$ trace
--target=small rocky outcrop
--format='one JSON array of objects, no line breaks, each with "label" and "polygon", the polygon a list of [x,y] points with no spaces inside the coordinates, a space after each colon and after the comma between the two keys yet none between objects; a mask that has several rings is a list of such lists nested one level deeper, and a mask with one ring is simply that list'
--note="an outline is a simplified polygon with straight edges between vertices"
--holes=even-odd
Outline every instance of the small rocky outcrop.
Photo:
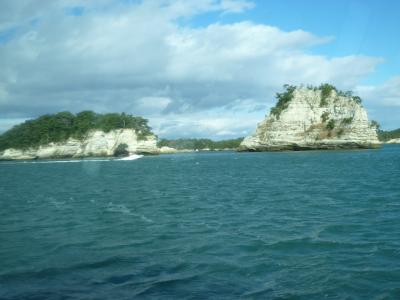
[{"label": "small rocky outcrop", "polygon": [[377,148],[380,144],[377,135],[376,124],[368,121],[367,113],[361,104],[361,99],[349,92],[343,93],[327,83],[317,88],[313,87],[303,87],[285,86],[286,91],[277,94],[278,102],[267,117],[259,124],[254,134],[245,138],[239,147],[238,151],[271,151],[294,150],[337,149]]},{"label": "small rocky outcrop", "polygon": [[391,139],[386,142],[388,144],[400,144],[400,138],[393,138],[395,139]]},{"label": "small rocky outcrop", "polygon": [[160,154],[173,154],[178,153],[178,150],[174,148],[166,146],[161,146],[159,150],[160,150]]},{"label": "small rocky outcrop", "polygon": [[77,158],[103,156],[113,156],[119,145],[126,144],[126,149],[129,153],[146,154],[159,154],[159,149],[157,143],[156,136],[152,135],[148,135],[144,137],[138,138],[137,132],[133,129],[115,129],[106,133],[100,130],[90,130],[83,139],[70,138],[64,142],[58,143],[51,143],[34,148],[22,149],[7,149],[0,153],[0,160],[12,160],[35,159],[62,158]]}]

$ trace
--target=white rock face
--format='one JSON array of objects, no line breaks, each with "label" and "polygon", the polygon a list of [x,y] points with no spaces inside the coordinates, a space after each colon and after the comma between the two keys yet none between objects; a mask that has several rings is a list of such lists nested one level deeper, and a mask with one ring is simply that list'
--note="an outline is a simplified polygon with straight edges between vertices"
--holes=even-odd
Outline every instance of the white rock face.
[{"label": "white rock face", "polygon": [[166,146],[164,146],[160,148],[160,154],[171,154],[178,153],[178,150],[174,148]]},{"label": "white rock face", "polygon": [[53,143],[35,148],[31,148],[26,150],[16,149],[7,149],[1,153],[0,151],[0,159],[7,160],[45,158],[61,158],[70,157],[75,158],[93,156],[112,156],[118,145],[125,144],[128,146],[127,151],[134,153],[158,154],[159,150],[157,146],[157,141],[155,135],[149,135],[143,140],[139,140],[135,130],[131,129],[117,129],[106,133],[99,130],[95,130],[89,131],[86,137],[81,140],[70,138],[66,141],[62,143]]},{"label": "white rock face", "polygon": [[396,139],[392,139],[386,142],[388,144],[400,144],[400,138],[394,138]]},{"label": "white rock face", "polygon": [[[279,116],[271,114],[263,121],[259,123],[254,134],[245,138],[238,149],[241,151],[268,151],[291,150],[325,149],[374,148],[379,147],[380,143],[377,136],[376,128],[369,123],[366,111],[362,106],[350,97],[339,96],[334,89],[323,105],[321,105],[321,91],[304,88],[297,88],[294,92],[293,97],[286,109],[282,110]],[[334,121],[334,128],[331,127]]]}]

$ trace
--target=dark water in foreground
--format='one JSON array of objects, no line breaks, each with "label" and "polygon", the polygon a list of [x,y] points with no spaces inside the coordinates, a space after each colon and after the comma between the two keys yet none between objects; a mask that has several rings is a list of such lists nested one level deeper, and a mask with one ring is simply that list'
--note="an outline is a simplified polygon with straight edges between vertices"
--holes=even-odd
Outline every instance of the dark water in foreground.
[{"label": "dark water in foreground", "polygon": [[134,161],[99,161],[60,163],[0,163],[0,299],[299,299],[400,299],[400,146],[387,146],[380,150],[336,152],[258,153],[200,153],[147,157]]}]

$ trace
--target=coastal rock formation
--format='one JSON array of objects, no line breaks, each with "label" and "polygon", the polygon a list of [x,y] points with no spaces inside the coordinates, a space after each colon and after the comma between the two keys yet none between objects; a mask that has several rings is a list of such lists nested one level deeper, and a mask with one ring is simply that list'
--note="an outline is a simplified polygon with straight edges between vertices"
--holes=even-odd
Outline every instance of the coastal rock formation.
[{"label": "coastal rock formation", "polygon": [[162,154],[173,154],[178,153],[178,150],[174,148],[166,146],[162,146],[159,150],[161,155]]},{"label": "coastal rock formation", "polygon": [[386,142],[388,144],[400,144],[400,138],[393,138],[395,139],[391,139]]},{"label": "coastal rock formation", "polygon": [[66,141],[61,143],[51,143],[34,148],[22,149],[7,149],[0,153],[0,159],[5,160],[38,159],[55,158],[68,158],[66,157],[77,158],[95,156],[113,156],[115,151],[120,144],[126,144],[128,152],[132,153],[153,154],[158,154],[159,150],[156,144],[157,142],[155,135],[149,135],[139,140],[137,133],[134,129],[115,129],[106,133],[100,130],[92,130],[88,132],[84,139],[80,139],[70,138]]},{"label": "coastal rock formation", "polygon": [[329,85],[325,84],[317,88],[310,88],[287,86],[285,93],[277,94],[278,102],[266,119],[259,123],[254,134],[245,138],[239,147],[239,151],[270,151],[293,150],[332,149],[343,149],[374,148],[379,147],[380,143],[377,136],[376,124],[368,122],[367,111],[362,107],[360,98],[348,92],[344,93]]}]

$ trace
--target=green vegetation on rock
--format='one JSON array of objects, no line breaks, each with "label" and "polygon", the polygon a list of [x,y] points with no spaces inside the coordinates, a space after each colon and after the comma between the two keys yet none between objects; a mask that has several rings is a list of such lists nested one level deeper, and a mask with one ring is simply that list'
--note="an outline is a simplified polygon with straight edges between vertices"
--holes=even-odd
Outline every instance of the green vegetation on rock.
[{"label": "green vegetation on rock", "polygon": [[282,93],[278,93],[277,92],[276,97],[278,101],[275,107],[271,108],[271,114],[275,115],[279,120],[280,113],[287,108],[290,102],[293,98],[295,89],[296,91],[296,86],[294,86],[286,84],[284,87],[285,91]]},{"label": "green vegetation on rock", "polygon": [[361,104],[362,103],[362,99],[358,96],[352,96],[352,98],[356,103]]},{"label": "green vegetation on rock", "polygon": [[[320,103],[320,107],[324,107],[328,105],[328,99],[331,95],[334,90],[338,96],[340,96],[349,98],[360,105],[362,101],[359,96],[353,96],[353,91],[342,91],[338,89],[334,86],[328,83],[324,83],[318,86],[308,85],[307,89],[315,91],[320,91],[321,95]],[[278,101],[275,107],[271,108],[270,113],[275,116],[279,119],[281,112],[287,108],[291,100],[293,99],[295,90],[298,88],[297,86],[285,84],[284,87],[284,92],[275,94]],[[302,84],[299,88],[303,88]],[[323,122],[327,121],[325,119]]]},{"label": "green vegetation on rock", "polygon": [[329,130],[333,130],[335,127],[335,120],[332,119],[327,123],[326,128]]},{"label": "green vegetation on rock", "polygon": [[329,118],[329,112],[324,112],[321,116],[322,122],[325,123]]},{"label": "green vegetation on rock", "polygon": [[321,99],[320,106],[322,107],[327,105],[327,98],[331,96],[332,91],[335,91],[338,96],[346,97],[350,98],[355,102],[359,104],[363,103],[362,102],[361,98],[358,96],[353,96],[353,92],[351,91],[343,91],[338,89],[334,86],[330,84],[325,83],[323,84],[322,84],[318,87],[308,86],[308,89],[311,89],[315,91],[320,90],[321,92]]},{"label": "green vegetation on rock", "polygon": [[233,139],[217,141],[214,141],[210,139],[178,139],[174,140],[162,139],[157,143],[158,147],[162,147],[165,146],[177,149],[178,150],[182,150],[186,149],[193,150],[199,149],[197,150],[211,149],[209,150],[224,149],[234,149],[238,148],[243,139],[244,138],[236,138],[238,139]]},{"label": "green vegetation on rock", "polygon": [[373,120],[371,120],[370,125],[370,127],[372,127],[376,128],[377,131],[380,131],[380,125],[377,121]]},{"label": "green vegetation on rock", "polygon": [[328,104],[327,99],[331,94],[331,93],[334,89],[336,92],[336,88],[332,85],[328,84],[321,84],[318,89],[319,91],[320,89],[321,93],[320,107],[323,107],[327,105]]},{"label": "green vegetation on rock", "polygon": [[54,114],[47,114],[32,120],[25,121],[25,122],[15,126],[0,136],[0,150],[11,148],[24,149],[32,147],[36,147],[53,142],[62,142],[71,137],[79,139],[83,139],[89,130],[95,129],[107,132],[114,129],[130,128],[135,130],[138,135],[138,139],[144,139],[152,133],[147,120],[141,117],[133,116],[129,114],[121,113],[116,113],[98,114],[92,111],[83,111],[76,114],[68,112],[62,112]]},{"label": "green vegetation on rock", "polygon": [[341,123],[344,125],[348,125],[352,123],[353,119],[353,117],[350,117],[342,119]]}]

